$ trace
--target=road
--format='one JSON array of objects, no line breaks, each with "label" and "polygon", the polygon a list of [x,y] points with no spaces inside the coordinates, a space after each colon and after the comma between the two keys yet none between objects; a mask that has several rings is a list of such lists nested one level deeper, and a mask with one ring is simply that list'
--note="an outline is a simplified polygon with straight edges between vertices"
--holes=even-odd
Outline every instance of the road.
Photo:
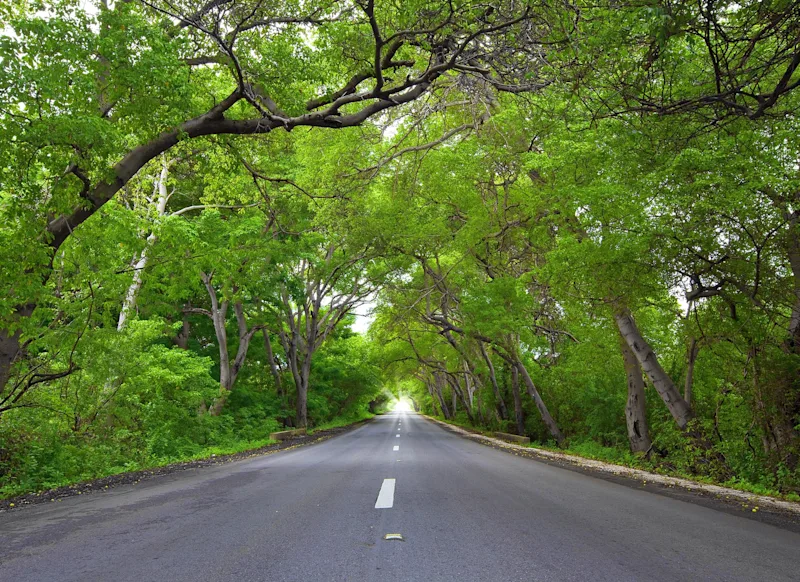
[{"label": "road", "polygon": [[[800,534],[767,524],[505,453],[460,437],[413,413],[392,413],[348,433],[314,445],[220,466],[173,474],[103,492],[0,514],[0,579],[4,582],[51,581],[270,581],[557,581],[696,580],[745,581],[800,580]],[[403,541],[382,539],[385,534],[402,534]]]}]

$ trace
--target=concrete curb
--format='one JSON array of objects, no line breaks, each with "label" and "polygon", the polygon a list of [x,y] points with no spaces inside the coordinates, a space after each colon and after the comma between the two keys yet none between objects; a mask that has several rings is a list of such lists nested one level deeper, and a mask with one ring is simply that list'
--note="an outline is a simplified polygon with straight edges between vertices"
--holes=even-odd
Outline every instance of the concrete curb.
[{"label": "concrete curb", "polygon": [[458,426],[450,424],[423,414],[419,415],[467,438],[495,447],[511,450],[523,451],[529,454],[546,460],[560,462],[597,471],[630,478],[646,482],[656,483],[670,487],[678,487],[688,490],[712,495],[729,501],[736,500],[753,506],[753,511],[763,508],[772,508],[800,516],[800,503],[786,501],[716,485],[706,484],[683,478],[666,476],[642,470],[585,458],[568,454],[514,444],[503,440],[471,432]]}]

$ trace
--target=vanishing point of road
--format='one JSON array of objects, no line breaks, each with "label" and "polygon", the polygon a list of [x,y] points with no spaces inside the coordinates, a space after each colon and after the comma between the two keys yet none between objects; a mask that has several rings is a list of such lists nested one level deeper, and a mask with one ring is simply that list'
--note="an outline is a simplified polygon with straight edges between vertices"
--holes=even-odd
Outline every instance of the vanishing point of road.
[{"label": "vanishing point of road", "polygon": [[[94,494],[0,514],[0,582],[251,581],[602,581],[756,581],[800,580],[800,533],[751,519],[513,455],[464,439],[413,413],[391,413],[340,436],[313,445],[213,467],[180,472]],[[402,539],[385,540],[386,534],[400,534]]]}]

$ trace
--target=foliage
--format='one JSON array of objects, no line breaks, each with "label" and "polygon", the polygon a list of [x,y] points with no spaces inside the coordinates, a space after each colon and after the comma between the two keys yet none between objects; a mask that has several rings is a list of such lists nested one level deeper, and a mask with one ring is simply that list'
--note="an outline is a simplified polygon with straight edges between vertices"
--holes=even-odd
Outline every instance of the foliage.
[{"label": "foliage", "polygon": [[[52,2],[11,2],[0,11],[0,229],[0,493],[9,494],[265,442],[270,432],[285,426],[334,426],[364,418],[405,395],[421,410],[479,428],[528,434],[538,442],[666,471],[792,494],[800,488],[800,239],[797,10],[788,2],[550,3],[415,0],[401,3],[261,2]],[[353,333],[353,312],[373,307],[369,333]]]}]

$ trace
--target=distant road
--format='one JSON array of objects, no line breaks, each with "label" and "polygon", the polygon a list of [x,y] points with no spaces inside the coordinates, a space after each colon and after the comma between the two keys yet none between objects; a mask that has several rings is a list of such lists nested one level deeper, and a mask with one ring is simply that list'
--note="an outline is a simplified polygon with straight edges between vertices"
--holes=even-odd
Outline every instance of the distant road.
[{"label": "distant road", "polygon": [[[108,582],[297,581],[607,581],[648,580],[757,581],[800,580],[800,535],[770,525],[501,452],[457,436],[414,414],[395,413],[325,442],[264,457],[161,477],[138,484],[0,514],[0,581]],[[383,539],[384,534],[400,534],[404,541]]]}]

